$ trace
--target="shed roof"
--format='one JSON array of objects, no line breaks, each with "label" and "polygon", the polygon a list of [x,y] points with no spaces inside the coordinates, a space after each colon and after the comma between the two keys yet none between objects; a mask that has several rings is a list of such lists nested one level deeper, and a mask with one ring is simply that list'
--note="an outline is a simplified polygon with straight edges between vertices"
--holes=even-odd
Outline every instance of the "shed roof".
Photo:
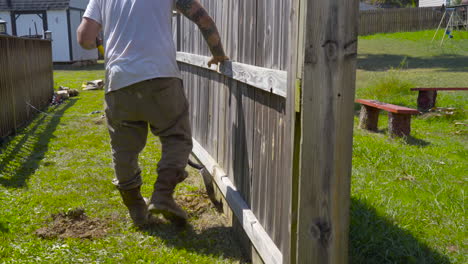
[{"label": "shed roof", "polygon": [[69,8],[70,0],[0,0],[0,10],[7,11],[13,10],[14,11],[26,11],[47,10],[60,9],[64,9]]}]

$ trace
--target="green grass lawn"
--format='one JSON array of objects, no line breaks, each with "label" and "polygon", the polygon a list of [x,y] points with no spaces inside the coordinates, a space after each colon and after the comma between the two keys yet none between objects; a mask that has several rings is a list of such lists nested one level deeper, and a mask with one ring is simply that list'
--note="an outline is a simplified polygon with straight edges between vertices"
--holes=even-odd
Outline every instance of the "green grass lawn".
[{"label": "green grass lawn", "polygon": [[[205,208],[186,208],[191,218],[189,227],[181,231],[166,222],[153,229],[139,232],[133,227],[116,189],[111,183],[113,177],[112,162],[108,136],[102,113],[96,114],[90,113],[103,110],[103,91],[83,91],[78,98],[69,100],[61,106],[49,108],[47,115],[39,114],[32,123],[0,147],[0,220],[0,263],[239,263],[242,258],[238,244],[233,238],[231,229],[227,227],[227,219],[217,214],[200,192],[200,186],[195,179],[179,185],[177,194],[184,194],[186,204],[201,204]],[[77,208],[83,208],[89,217],[99,219],[107,225],[107,235],[97,239],[41,239],[34,233],[37,229],[47,226],[51,221],[51,215]],[[144,196],[150,196],[155,178],[156,163],[160,157],[160,143],[154,136],[150,136],[147,147],[140,157],[145,183],[142,189]],[[57,70],[54,74],[56,86],[61,85],[79,89],[83,81],[103,78],[102,65],[82,70]],[[192,173],[191,177],[199,177]]]},{"label": "green grass lawn", "polygon": [[[454,39],[448,39],[441,47],[438,42],[431,43],[435,31],[422,31],[411,33],[379,34],[370,36],[360,37],[359,42],[357,81],[357,97],[367,96],[375,91],[375,86],[396,77],[400,81],[416,87],[468,87],[468,31],[454,31]],[[414,97],[418,94],[406,91],[405,97]],[[443,103],[447,94],[441,93],[438,98]],[[462,103],[461,97],[457,100],[450,100],[446,103]],[[410,105],[415,106],[416,101],[412,100]],[[388,92],[387,97],[393,96]],[[441,39],[440,32],[437,39]]]},{"label": "green grass lawn", "polygon": [[[25,128],[0,146],[0,257],[0,263],[237,263],[244,259],[225,219],[208,206],[201,214],[198,208],[186,207],[191,217],[190,227],[181,232],[167,223],[145,232],[134,229],[116,190],[110,183],[113,177],[108,135],[101,114],[90,113],[103,110],[103,91],[88,91],[60,106],[48,108],[47,114],[40,114]],[[387,116],[381,113],[378,133],[371,133],[357,129],[357,115],[354,142],[350,247],[351,263],[467,263],[466,199],[468,163],[467,92],[440,92],[437,103],[439,107],[454,107],[448,112],[434,113],[413,118],[411,137],[404,139],[390,139],[387,134]],[[457,33],[442,47],[430,42],[434,31],[375,35],[360,38],[357,80],[357,97],[375,99],[416,108],[417,94],[409,91],[411,87],[426,86],[431,87],[468,86],[468,34]],[[100,219],[107,227],[107,235],[97,239],[41,239],[35,234],[36,230],[50,224],[52,214],[69,211],[76,208],[84,208],[88,217]],[[83,69],[58,68],[54,73],[56,87],[61,85],[79,89],[83,81],[103,78],[102,65]],[[144,176],[143,195],[149,196],[156,176],[154,172],[160,153],[158,140],[150,135],[147,147],[140,157]],[[182,184],[177,192],[198,202],[205,199],[200,193],[200,184],[195,181]]]},{"label": "green grass lawn", "polygon": [[[467,263],[468,233],[466,227],[466,197],[468,174],[468,141],[467,116],[468,92],[439,92],[437,106],[455,108],[454,114],[436,113],[413,117],[411,137],[404,139],[392,139],[388,137],[386,112],[380,115],[379,133],[371,133],[355,128],[354,141],[352,193],[351,255],[354,263]],[[413,87],[468,87],[468,32],[457,33],[441,47],[431,42],[434,30],[410,33],[382,34],[360,38],[356,97],[374,99],[415,108],[418,93],[408,91]]]}]

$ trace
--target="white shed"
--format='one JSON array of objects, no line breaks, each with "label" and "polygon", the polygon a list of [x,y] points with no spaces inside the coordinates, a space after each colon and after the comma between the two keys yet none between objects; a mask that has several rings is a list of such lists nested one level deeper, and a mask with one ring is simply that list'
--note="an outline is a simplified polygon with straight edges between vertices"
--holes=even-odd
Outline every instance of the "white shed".
[{"label": "white shed", "polygon": [[52,40],[53,62],[70,62],[90,60],[95,60],[99,57],[97,50],[85,50],[81,48],[77,42],[76,35],[76,31],[80,23],[89,0],[0,0],[0,19],[7,21],[7,34],[17,36],[40,35],[44,35],[44,32],[48,30],[52,32]]},{"label": "white shed", "polygon": [[439,7],[443,5],[447,6],[450,2],[450,0],[419,0],[419,7]]}]

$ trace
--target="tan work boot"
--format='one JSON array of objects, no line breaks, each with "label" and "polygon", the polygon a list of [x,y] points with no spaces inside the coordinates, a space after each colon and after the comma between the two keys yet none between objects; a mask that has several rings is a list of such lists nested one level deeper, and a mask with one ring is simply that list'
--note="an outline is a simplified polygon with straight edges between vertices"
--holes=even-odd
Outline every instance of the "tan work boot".
[{"label": "tan work boot", "polygon": [[124,203],[128,209],[131,217],[135,226],[140,227],[144,227],[148,225],[150,221],[150,215],[148,210],[147,203],[140,193],[140,187],[129,190],[119,190],[122,197]]},{"label": "tan work boot", "polygon": [[165,218],[178,225],[185,225],[187,221],[188,217],[186,213],[175,201],[173,197],[174,190],[177,184],[183,181],[187,177],[187,173],[183,170],[175,169],[165,169],[160,172],[157,180],[154,186],[154,191],[152,195],[148,209],[151,213],[156,214],[162,214]]}]

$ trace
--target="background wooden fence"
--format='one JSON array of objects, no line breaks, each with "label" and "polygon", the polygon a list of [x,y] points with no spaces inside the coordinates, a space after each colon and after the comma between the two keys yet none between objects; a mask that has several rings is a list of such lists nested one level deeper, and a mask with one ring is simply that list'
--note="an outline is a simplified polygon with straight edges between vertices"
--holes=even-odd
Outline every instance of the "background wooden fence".
[{"label": "background wooden fence", "polygon": [[10,134],[30,120],[37,111],[31,108],[30,104],[40,110],[49,103],[53,93],[53,67],[52,60],[51,41],[3,36],[0,35],[0,138]]},{"label": "background wooden fence", "polygon": [[421,8],[405,8],[385,9],[369,10],[360,12],[360,16],[359,35],[368,35],[378,33],[384,33],[403,32],[424,30],[437,28],[438,25],[442,19],[443,13],[440,8],[426,7]]}]

